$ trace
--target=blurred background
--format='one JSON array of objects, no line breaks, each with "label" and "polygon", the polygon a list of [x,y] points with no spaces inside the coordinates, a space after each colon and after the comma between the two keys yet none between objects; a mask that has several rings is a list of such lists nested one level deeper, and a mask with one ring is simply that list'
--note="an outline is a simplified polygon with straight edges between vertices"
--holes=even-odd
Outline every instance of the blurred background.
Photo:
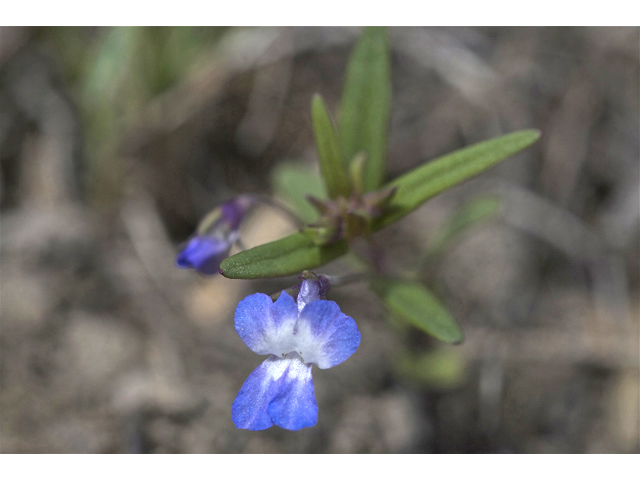
[{"label": "blurred background", "polygon": [[[640,87],[639,28],[390,28],[393,95],[389,145],[389,179],[453,149],[521,129],[535,127],[544,133],[539,143],[481,176],[443,194],[375,238],[387,248],[389,269],[399,273],[415,265],[443,221],[479,194],[491,193],[501,200],[498,213],[467,232],[420,272],[465,330],[466,341],[459,346],[445,346],[391,322],[381,303],[361,283],[334,289],[329,296],[358,322],[364,340],[354,357],[337,368],[313,372],[320,415],[318,426],[297,432],[236,430],[230,418],[231,403],[247,375],[263,360],[244,346],[232,327],[236,302],[256,290],[270,294],[294,283],[294,278],[249,282],[206,277],[174,267],[175,254],[208,209],[239,192],[273,193],[282,161],[317,168],[309,115],[311,95],[319,91],[336,114],[348,57],[359,35],[359,28],[1,28],[0,32],[1,412],[0,448],[2,452],[395,453],[630,453],[639,451]],[[260,207],[242,228],[244,244],[252,247],[295,230],[275,209]],[[349,264],[339,260],[319,272],[348,272]]]}]

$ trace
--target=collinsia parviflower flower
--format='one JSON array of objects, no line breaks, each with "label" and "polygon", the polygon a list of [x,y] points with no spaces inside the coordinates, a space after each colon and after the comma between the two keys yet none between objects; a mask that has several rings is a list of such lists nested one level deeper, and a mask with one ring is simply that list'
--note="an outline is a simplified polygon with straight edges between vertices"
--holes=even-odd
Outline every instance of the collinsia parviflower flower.
[{"label": "collinsia parviflower flower", "polygon": [[201,222],[196,232],[176,257],[176,265],[181,268],[193,268],[201,273],[210,275],[218,273],[220,263],[227,257],[232,246],[238,239],[240,225],[246,213],[255,203],[255,198],[250,195],[241,195],[223,203],[207,215]]},{"label": "collinsia parviflower flower", "polygon": [[288,430],[297,430],[316,425],[318,417],[318,411],[312,378],[312,363],[323,369],[330,368],[343,362],[355,352],[360,343],[360,333],[354,320],[343,313],[335,302],[321,299],[319,282],[314,280],[304,280],[296,301],[284,290],[275,302],[266,294],[256,293],[248,296],[238,304],[235,314],[235,327],[243,342],[255,353],[270,356],[252,372],[244,383],[232,405],[232,418],[237,428],[253,430],[263,430],[275,425]]}]

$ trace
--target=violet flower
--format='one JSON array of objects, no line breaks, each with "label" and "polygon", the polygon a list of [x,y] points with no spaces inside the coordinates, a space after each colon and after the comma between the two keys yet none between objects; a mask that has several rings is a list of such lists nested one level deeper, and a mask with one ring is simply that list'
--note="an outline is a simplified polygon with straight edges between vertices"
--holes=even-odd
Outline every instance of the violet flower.
[{"label": "violet flower", "polygon": [[284,290],[274,303],[268,295],[260,293],[249,295],[238,304],[235,314],[235,327],[243,342],[253,351],[261,355],[271,355],[252,372],[244,383],[232,405],[232,418],[238,429],[263,430],[275,425],[288,430],[297,430],[315,425],[318,419],[318,411],[312,378],[312,363],[323,369],[330,368],[343,362],[355,352],[360,343],[360,333],[354,320],[343,313],[335,302],[320,299],[319,281],[304,280],[296,301]]}]

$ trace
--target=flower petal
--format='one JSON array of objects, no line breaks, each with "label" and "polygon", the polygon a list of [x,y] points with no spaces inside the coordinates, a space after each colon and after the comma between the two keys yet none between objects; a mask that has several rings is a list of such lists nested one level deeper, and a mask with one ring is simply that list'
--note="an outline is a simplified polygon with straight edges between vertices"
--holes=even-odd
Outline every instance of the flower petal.
[{"label": "flower petal", "polygon": [[320,369],[330,368],[343,362],[355,352],[360,343],[361,336],[355,321],[340,311],[339,307],[335,302],[326,300],[318,300],[307,305],[300,314],[297,326],[297,351],[306,363],[316,363]]},{"label": "flower petal", "polygon": [[179,268],[193,268],[202,273],[207,274],[216,274],[223,259],[227,257],[232,244],[220,238],[200,235],[196,235],[190,240],[182,251],[176,256],[176,263]]},{"label": "flower petal", "polygon": [[312,377],[312,365],[305,364],[296,354],[296,358],[292,358],[289,366],[282,378],[282,383],[279,389],[279,393],[269,405],[268,409],[269,415],[274,424],[282,428],[290,430],[298,430],[316,425],[318,418],[318,407],[316,402]]},{"label": "flower petal", "polygon": [[237,428],[253,430],[264,430],[275,424],[283,428],[295,430],[315,425],[317,421],[318,408],[315,398],[311,373],[311,365],[305,365],[297,356],[293,354],[283,360],[272,355],[252,372],[242,386],[232,406],[232,419]]},{"label": "flower petal", "polygon": [[271,354],[283,357],[295,349],[294,338],[294,329],[298,315],[296,304],[292,297],[284,291],[274,304],[267,294],[258,293],[249,295],[238,304],[235,314],[235,329],[245,344],[254,352],[262,355]]},{"label": "flower petal", "polygon": [[273,423],[268,412],[269,405],[278,392],[280,384],[279,380],[288,366],[280,359],[272,355],[253,371],[243,384],[232,405],[232,419],[237,428],[253,430],[263,430],[271,427]]}]

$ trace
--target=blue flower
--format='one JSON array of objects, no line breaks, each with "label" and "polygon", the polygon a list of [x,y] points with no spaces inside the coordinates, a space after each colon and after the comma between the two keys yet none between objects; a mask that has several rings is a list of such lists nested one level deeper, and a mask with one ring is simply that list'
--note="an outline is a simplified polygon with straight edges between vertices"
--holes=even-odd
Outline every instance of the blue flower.
[{"label": "blue flower", "polygon": [[237,428],[253,430],[263,430],[275,425],[288,430],[297,430],[315,425],[319,416],[312,378],[312,363],[323,369],[330,368],[343,362],[355,352],[360,343],[360,333],[354,320],[343,313],[335,302],[319,299],[318,281],[305,280],[302,284],[297,303],[289,294],[283,291],[275,302],[267,295],[261,293],[251,294],[238,304],[235,314],[235,327],[243,342],[254,352],[261,355],[270,355],[245,381],[232,405],[232,418]]},{"label": "blue flower", "polygon": [[176,265],[180,268],[193,268],[201,273],[210,275],[218,273],[220,263],[227,257],[232,246],[238,239],[238,230],[243,219],[248,210],[254,205],[255,201],[251,195],[241,195],[222,204],[211,212],[201,221],[196,233],[176,257]]}]

